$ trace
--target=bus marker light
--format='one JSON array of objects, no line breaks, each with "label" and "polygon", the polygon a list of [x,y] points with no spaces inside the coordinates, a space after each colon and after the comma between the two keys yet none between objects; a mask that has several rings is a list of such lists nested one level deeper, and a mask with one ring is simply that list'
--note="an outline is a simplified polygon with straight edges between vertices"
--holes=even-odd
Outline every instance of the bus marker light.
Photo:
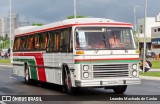
[{"label": "bus marker light", "polygon": [[76,54],[84,54],[84,51],[77,51]]}]

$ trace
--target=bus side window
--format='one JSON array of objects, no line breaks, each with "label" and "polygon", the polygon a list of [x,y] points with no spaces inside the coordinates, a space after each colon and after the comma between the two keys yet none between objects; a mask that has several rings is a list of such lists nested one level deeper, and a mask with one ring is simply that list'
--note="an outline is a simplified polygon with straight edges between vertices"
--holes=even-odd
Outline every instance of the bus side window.
[{"label": "bus side window", "polygon": [[72,35],[71,28],[68,29],[69,33],[68,31],[69,43],[69,52],[73,52],[73,39]]},{"label": "bus side window", "polygon": [[54,40],[55,38],[54,43],[55,41],[54,46],[54,52],[58,52],[60,47],[59,48],[60,40],[60,36],[59,32],[56,32],[54,35]]},{"label": "bus side window", "polygon": [[63,52],[68,52],[69,42],[69,36],[68,32],[69,34],[68,29],[66,29],[61,31],[60,44],[60,51]]},{"label": "bus side window", "polygon": [[34,39],[34,49],[37,50],[40,48],[40,39],[39,41],[40,35],[39,34],[35,36]]},{"label": "bus side window", "polygon": [[32,50],[33,48],[33,37],[30,37],[29,40],[29,45],[28,50]]},{"label": "bus side window", "polygon": [[40,48],[41,50],[45,50],[48,42],[48,36],[47,32],[42,34],[41,34],[39,38]]},{"label": "bus side window", "polygon": [[20,39],[19,38],[15,38],[13,49],[13,51],[18,51],[18,47]]},{"label": "bus side window", "polygon": [[21,37],[21,39],[20,50],[22,51],[26,50],[27,43],[27,39],[25,38],[28,36],[25,36]]},{"label": "bus side window", "polygon": [[[53,31],[49,32],[49,39],[47,39],[48,41],[47,52],[59,52],[59,47],[60,49],[59,45],[60,47],[60,36],[59,32],[56,32]],[[47,45],[47,44],[46,43],[46,45]]]},{"label": "bus side window", "polygon": [[46,49],[48,41],[48,35],[46,34],[44,38],[44,44],[43,49]]},{"label": "bus side window", "polygon": [[54,38],[53,31],[52,31],[47,34],[49,34],[48,39],[47,53],[48,52],[53,52],[54,44]]},{"label": "bus side window", "polygon": [[20,48],[20,41],[21,41],[19,37],[17,40],[17,41],[16,45],[17,44],[16,48],[17,52]]}]

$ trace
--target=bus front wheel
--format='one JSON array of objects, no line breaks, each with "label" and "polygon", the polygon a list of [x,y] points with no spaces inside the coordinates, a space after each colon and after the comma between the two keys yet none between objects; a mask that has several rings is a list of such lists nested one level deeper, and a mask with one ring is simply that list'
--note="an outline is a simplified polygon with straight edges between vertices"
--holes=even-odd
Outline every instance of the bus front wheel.
[{"label": "bus front wheel", "polygon": [[63,81],[64,85],[63,83],[64,89],[64,91],[67,93],[72,95],[73,93],[74,95],[74,88],[72,86],[71,76],[70,72],[67,68],[66,66],[65,69],[63,72],[65,72],[63,74],[64,78],[63,76]]},{"label": "bus front wheel", "polygon": [[31,80],[30,78],[29,67],[27,64],[25,67],[25,82],[26,84],[30,84]]},{"label": "bus front wheel", "polygon": [[121,86],[117,86],[113,88],[113,91],[117,94],[122,94],[126,91],[127,87],[127,85],[123,85]]}]

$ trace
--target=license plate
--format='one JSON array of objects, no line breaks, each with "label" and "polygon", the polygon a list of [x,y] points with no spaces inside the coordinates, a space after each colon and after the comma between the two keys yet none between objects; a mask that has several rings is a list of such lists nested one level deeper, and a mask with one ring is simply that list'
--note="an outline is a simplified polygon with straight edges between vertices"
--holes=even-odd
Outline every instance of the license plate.
[{"label": "license plate", "polygon": [[116,84],[118,82],[116,81],[109,81],[108,84]]}]

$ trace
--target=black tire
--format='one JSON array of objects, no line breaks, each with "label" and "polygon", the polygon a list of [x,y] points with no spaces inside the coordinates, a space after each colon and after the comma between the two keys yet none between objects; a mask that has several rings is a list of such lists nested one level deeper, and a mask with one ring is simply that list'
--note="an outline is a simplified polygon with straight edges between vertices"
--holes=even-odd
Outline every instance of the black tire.
[{"label": "black tire", "polygon": [[27,84],[31,84],[30,74],[29,67],[27,64],[25,67],[25,77],[24,77],[26,85]]},{"label": "black tire", "polygon": [[117,86],[113,88],[114,93],[117,94],[122,94],[126,91],[127,87],[127,85],[123,85],[121,86]]},{"label": "black tire", "polygon": [[67,93],[68,94],[73,95],[75,92],[75,88],[72,87],[71,75],[69,69],[68,71],[67,67],[63,67],[65,68],[63,71],[63,91]]}]

